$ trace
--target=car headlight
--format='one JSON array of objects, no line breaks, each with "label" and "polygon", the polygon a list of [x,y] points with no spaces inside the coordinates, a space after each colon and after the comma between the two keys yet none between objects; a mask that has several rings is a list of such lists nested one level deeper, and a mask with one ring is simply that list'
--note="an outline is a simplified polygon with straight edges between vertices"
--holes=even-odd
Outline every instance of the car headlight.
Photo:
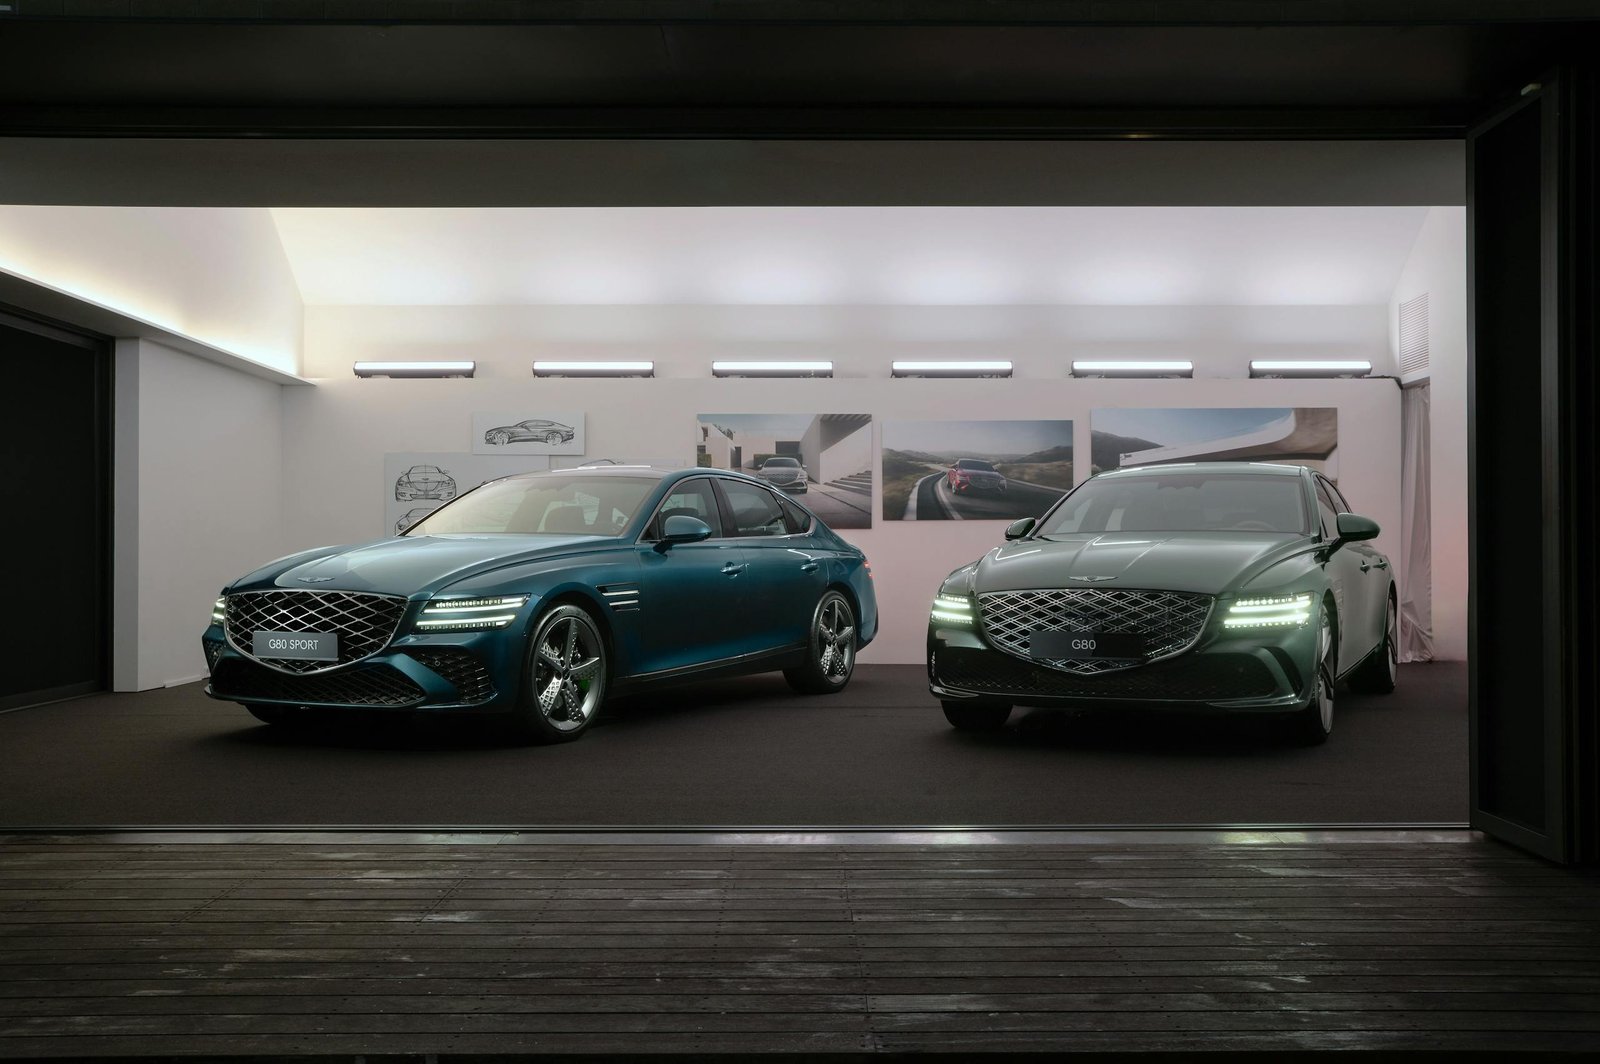
[{"label": "car headlight", "polygon": [[211,622],[218,625],[223,624],[225,619],[226,601],[225,597],[219,597],[214,604],[211,616]]},{"label": "car headlight", "polygon": [[497,629],[510,625],[517,617],[516,611],[527,602],[529,595],[491,597],[435,599],[425,606],[416,624],[416,628],[427,631],[459,631]]},{"label": "car headlight", "polygon": [[972,602],[967,598],[940,593],[935,596],[931,612],[931,621],[949,624],[969,624],[973,623]]},{"label": "car headlight", "polygon": [[1309,621],[1314,597],[1313,592],[1295,594],[1239,599],[1229,606],[1223,623],[1225,629],[1276,627],[1281,628],[1302,627]]}]

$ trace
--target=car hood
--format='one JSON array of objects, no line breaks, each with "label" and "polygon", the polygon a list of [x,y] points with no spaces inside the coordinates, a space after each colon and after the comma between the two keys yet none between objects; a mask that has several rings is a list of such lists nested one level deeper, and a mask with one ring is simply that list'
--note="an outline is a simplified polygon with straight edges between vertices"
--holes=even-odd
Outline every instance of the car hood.
[{"label": "car hood", "polygon": [[978,563],[973,578],[974,591],[983,592],[1039,588],[1133,588],[1183,591],[1217,595],[1243,585],[1271,565],[1310,551],[1315,546],[1308,537],[1293,534],[1201,532],[1076,534],[1018,541],[993,550]]},{"label": "car hood", "polygon": [[458,581],[505,566],[586,551],[616,541],[589,536],[529,535],[439,535],[431,536],[392,537],[368,543],[291,556],[257,570],[231,585],[229,591],[281,588],[358,591],[408,596],[421,592],[431,593]]}]

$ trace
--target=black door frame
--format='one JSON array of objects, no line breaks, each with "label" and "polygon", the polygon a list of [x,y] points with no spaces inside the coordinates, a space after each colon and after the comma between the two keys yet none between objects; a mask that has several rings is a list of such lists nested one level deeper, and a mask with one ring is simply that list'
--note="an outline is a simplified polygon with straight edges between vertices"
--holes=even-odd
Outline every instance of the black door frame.
[{"label": "black door frame", "polygon": [[37,315],[11,305],[0,303],[0,324],[87,350],[93,359],[93,394],[90,432],[94,435],[94,543],[90,563],[95,590],[83,629],[69,634],[73,637],[90,634],[96,641],[96,676],[92,681],[0,697],[0,713],[109,690],[113,641],[112,620],[113,493],[114,373],[113,342],[110,338],[61,321]]}]

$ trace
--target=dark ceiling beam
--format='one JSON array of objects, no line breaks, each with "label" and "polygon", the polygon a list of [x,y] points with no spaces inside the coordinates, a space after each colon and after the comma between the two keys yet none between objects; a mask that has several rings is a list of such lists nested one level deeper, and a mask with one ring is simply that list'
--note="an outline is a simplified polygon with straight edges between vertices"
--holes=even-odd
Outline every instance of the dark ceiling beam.
[{"label": "dark ceiling beam", "polygon": [[1041,139],[1147,140],[1300,138],[1315,139],[1460,137],[1471,113],[1463,108],[1202,109],[1186,110],[908,107],[814,108],[629,108],[348,108],[85,107],[13,106],[0,112],[0,136],[125,137],[450,138],[579,138],[910,139],[1012,140]]},{"label": "dark ceiling beam", "polygon": [[1442,25],[1495,22],[1552,22],[1593,20],[1600,16],[1593,0],[1103,0],[0,0],[0,18],[393,23],[502,22],[561,24],[700,24],[704,23],[1077,26],[1204,25]]}]

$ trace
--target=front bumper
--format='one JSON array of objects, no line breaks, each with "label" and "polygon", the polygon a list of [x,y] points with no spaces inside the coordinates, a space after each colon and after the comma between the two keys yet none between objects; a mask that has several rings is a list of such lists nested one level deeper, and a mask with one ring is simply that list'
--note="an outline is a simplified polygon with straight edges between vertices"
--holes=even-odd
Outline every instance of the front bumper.
[{"label": "front bumper", "polygon": [[522,667],[523,641],[510,630],[401,634],[377,654],[326,671],[304,674],[282,672],[246,656],[227,643],[220,625],[212,625],[201,637],[210,677],[205,694],[223,701],[311,708],[480,713],[509,712],[515,704]]},{"label": "front bumper", "polygon": [[977,630],[934,624],[929,628],[927,657],[930,691],[942,700],[999,700],[1021,706],[1076,708],[1110,706],[1270,712],[1294,711],[1306,703],[1312,687],[1315,638],[1310,628],[1287,631],[1261,631],[1244,634],[1208,630],[1192,650],[1151,664],[1090,676],[1073,674],[992,649]]}]

